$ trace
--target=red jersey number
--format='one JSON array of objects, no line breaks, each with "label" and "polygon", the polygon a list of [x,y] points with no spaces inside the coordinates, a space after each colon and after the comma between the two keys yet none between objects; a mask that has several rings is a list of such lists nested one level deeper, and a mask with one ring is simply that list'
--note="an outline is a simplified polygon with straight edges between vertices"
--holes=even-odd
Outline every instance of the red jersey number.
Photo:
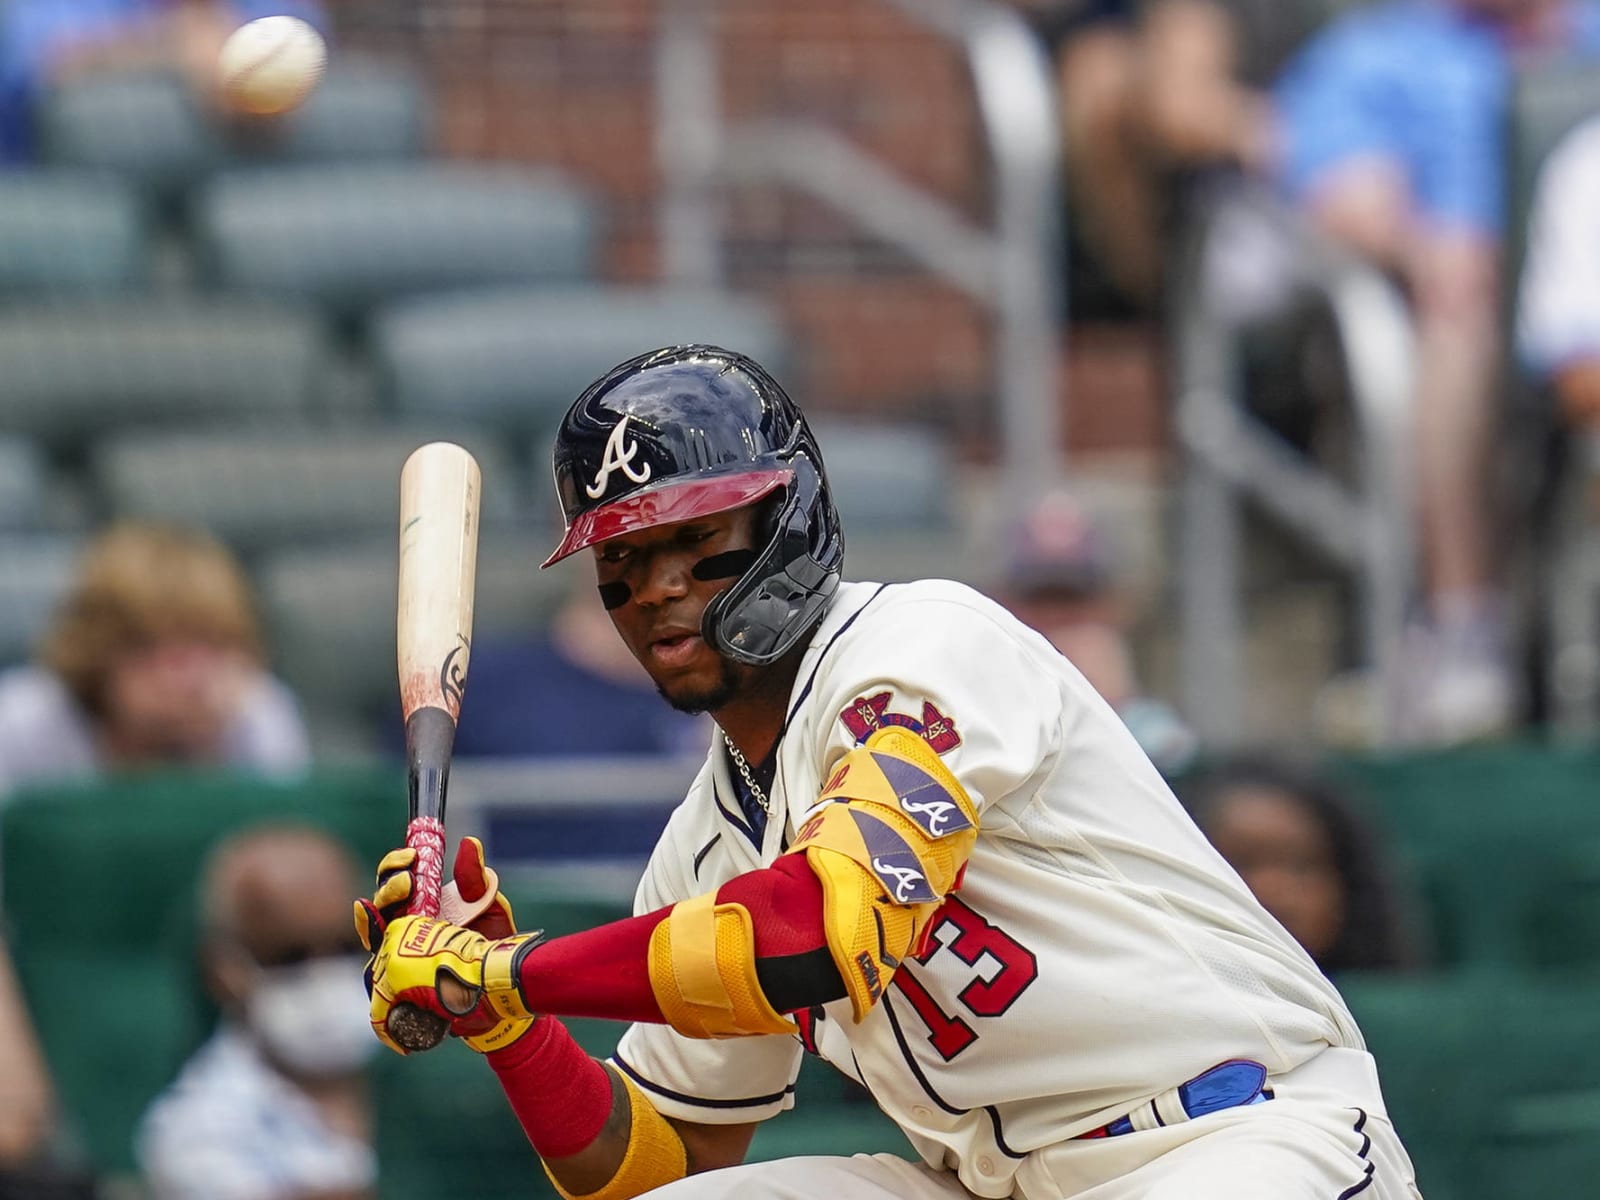
[{"label": "red jersey number", "polygon": [[[1005,1013],[1038,976],[1036,955],[954,896],[950,896],[934,915],[925,952],[914,960],[925,965],[940,953],[948,952],[980,971],[959,993],[957,998],[967,1013],[977,1017],[996,1017]],[[891,984],[905,996],[929,1030],[929,1041],[945,1061],[952,1060],[976,1041],[979,1035],[960,1014],[946,1014],[916,977],[901,969],[894,974]],[[985,967],[985,958],[997,965]]]}]

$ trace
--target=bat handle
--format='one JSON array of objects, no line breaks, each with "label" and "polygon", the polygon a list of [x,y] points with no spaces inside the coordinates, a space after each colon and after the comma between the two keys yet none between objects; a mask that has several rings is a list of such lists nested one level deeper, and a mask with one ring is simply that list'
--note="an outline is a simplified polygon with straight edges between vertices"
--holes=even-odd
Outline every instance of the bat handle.
[{"label": "bat handle", "polygon": [[436,917],[440,910],[446,842],[443,822],[434,817],[418,816],[408,823],[405,845],[417,853],[413,869],[413,891],[408,913]]},{"label": "bat handle", "polygon": [[[413,892],[408,913],[436,917],[440,910],[444,856],[446,843],[443,822],[436,818],[423,816],[412,819],[407,827],[406,846],[417,851],[413,871]],[[408,1003],[400,1003],[390,1012],[387,1023],[389,1035],[406,1050],[416,1052],[432,1049],[443,1041],[450,1026],[445,1018]]]}]

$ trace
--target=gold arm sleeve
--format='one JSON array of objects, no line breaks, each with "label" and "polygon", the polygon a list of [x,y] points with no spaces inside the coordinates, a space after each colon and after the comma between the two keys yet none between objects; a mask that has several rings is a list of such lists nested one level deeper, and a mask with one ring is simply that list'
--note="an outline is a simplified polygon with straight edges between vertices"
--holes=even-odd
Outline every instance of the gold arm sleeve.
[{"label": "gold arm sleeve", "polygon": [[747,909],[740,903],[716,903],[713,892],[676,904],[669,916],[653,930],[648,953],[648,968],[653,993],[668,1023],[679,1032],[695,1038],[719,1038],[773,1034],[795,1034],[797,1026],[774,1010],[761,990],[757,975],[753,922]]},{"label": "gold arm sleeve", "polygon": [[564,1200],[627,1200],[686,1177],[688,1172],[686,1148],[679,1134],[653,1106],[633,1082],[620,1075],[628,1096],[631,1116],[630,1137],[623,1159],[611,1180],[598,1190],[580,1196],[567,1191],[546,1166],[546,1173]]},{"label": "gold arm sleeve", "polygon": [[792,850],[802,851],[824,887],[824,928],[831,953],[849,994],[855,1020],[862,1020],[908,952],[915,952],[932,916],[955,885],[977,839],[978,814],[964,788],[933,750],[915,733],[896,727],[881,729],[840,761],[818,801],[822,805],[800,830]]}]

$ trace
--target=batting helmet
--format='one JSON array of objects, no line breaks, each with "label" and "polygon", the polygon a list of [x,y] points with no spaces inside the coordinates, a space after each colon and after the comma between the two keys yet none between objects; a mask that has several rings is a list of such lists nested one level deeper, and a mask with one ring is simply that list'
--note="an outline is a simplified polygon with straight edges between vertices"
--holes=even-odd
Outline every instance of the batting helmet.
[{"label": "batting helmet", "polygon": [[651,351],[620,364],[590,385],[569,409],[557,434],[553,456],[554,479],[567,526],[562,540],[544,566],[614,536],[734,509],[783,491],[781,501],[770,504],[752,564],[706,608],[701,633],[721,654],[744,664],[767,665],[784,656],[819,619],[840,578],[844,540],[816,442],[800,410],[764,368],[750,358],[713,346],[688,344]]}]

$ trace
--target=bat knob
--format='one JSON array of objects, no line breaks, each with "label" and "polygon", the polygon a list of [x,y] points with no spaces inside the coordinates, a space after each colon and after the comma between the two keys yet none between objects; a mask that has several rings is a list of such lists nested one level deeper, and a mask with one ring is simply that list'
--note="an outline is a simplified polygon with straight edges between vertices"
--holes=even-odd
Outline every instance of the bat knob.
[{"label": "bat knob", "polygon": [[389,1036],[406,1051],[415,1053],[433,1049],[445,1039],[449,1030],[449,1023],[445,1018],[413,1004],[402,1003],[395,1006],[387,1016],[386,1025]]}]

